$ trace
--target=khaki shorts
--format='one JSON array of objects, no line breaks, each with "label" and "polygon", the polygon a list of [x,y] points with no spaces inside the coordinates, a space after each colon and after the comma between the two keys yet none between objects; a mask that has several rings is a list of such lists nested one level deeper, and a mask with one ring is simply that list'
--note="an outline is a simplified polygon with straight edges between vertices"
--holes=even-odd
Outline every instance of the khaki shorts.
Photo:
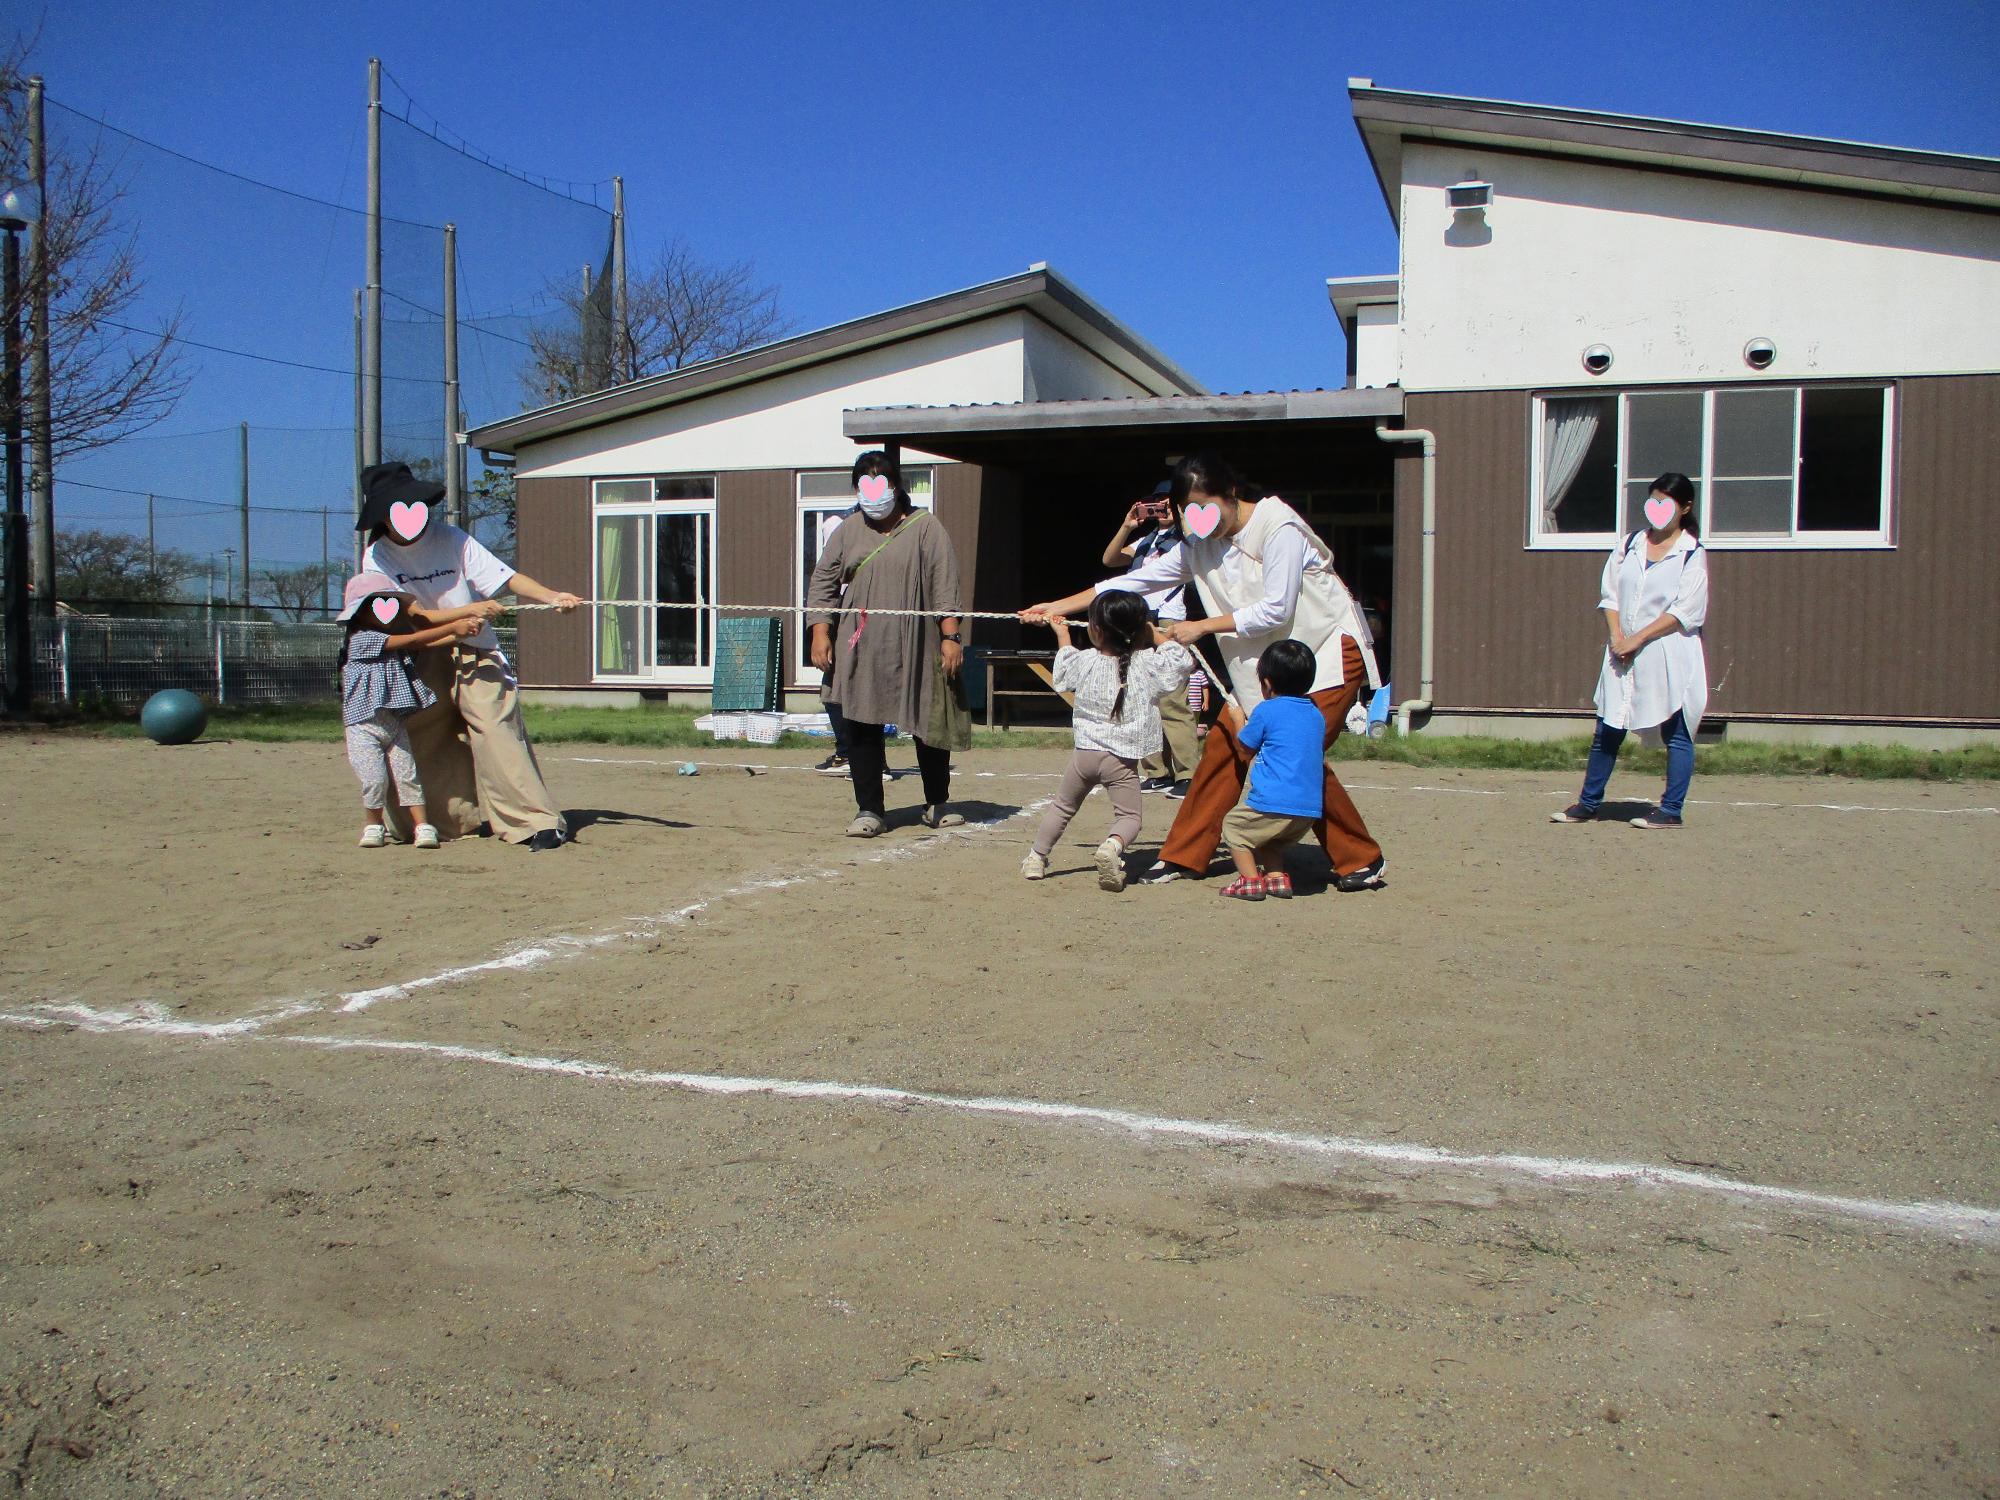
[{"label": "khaki shorts", "polygon": [[1293,845],[1315,830],[1319,819],[1260,812],[1240,802],[1224,819],[1222,832],[1227,845],[1233,849],[1281,849]]}]

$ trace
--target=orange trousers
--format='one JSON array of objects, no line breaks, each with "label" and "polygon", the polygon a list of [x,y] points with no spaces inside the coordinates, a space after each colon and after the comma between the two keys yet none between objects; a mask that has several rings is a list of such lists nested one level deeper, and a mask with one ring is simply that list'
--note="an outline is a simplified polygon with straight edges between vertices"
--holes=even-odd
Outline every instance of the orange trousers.
[{"label": "orange trousers", "polygon": [[[1223,716],[1212,726],[1186,795],[1158,858],[1200,875],[1206,872],[1221,840],[1223,820],[1241,799],[1251,759]],[[1328,765],[1324,780],[1324,814],[1314,831],[1338,875],[1350,874],[1371,865],[1382,853],[1343,786]],[[1343,636],[1343,684],[1309,695],[1325,721],[1324,747],[1330,747],[1343,731],[1347,714],[1358,699],[1367,679],[1359,646]]]}]

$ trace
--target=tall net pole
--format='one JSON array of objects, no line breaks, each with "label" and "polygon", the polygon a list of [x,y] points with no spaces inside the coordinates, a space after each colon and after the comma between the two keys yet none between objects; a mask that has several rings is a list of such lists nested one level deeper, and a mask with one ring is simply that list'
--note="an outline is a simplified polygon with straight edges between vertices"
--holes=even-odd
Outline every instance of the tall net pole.
[{"label": "tall net pole", "polygon": [[613,229],[612,252],[613,290],[613,352],[612,363],[614,383],[623,383],[633,378],[628,321],[624,188],[622,176],[613,176]]},{"label": "tall net pole", "polygon": [[240,545],[242,560],[242,603],[247,611],[251,601],[250,487],[250,430],[248,421],[239,423],[239,489]]},{"label": "tall net pole", "polygon": [[[366,464],[364,429],[364,400],[362,368],[364,353],[364,292],[357,288],[354,294],[353,333],[354,355],[353,406],[353,521],[358,525],[363,499],[359,474]],[[357,529],[353,546],[353,571],[360,572],[364,543]]]},{"label": "tall net pole", "polygon": [[30,340],[30,425],[33,478],[32,576],[36,611],[52,618],[55,608],[52,393],[49,312],[51,280],[48,263],[46,225],[48,207],[43,79],[37,75],[28,82],[28,136],[30,172],[41,208],[29,230]]},{"label": "tall net pole", "polygon": [[382,353],[381,130],[381,60],[370,59],[369,84],[366,222],[362,377],[362,466],[382,462],[382,391],[381,387]]},{"label": "tall net pole", "polygon": [[463,528],[465,524],[462,463],[459,439],[460,394],[456,268],[456,229],[453,223],[443,225],[444,445],[443,453],[446,514],[451,524]]}]

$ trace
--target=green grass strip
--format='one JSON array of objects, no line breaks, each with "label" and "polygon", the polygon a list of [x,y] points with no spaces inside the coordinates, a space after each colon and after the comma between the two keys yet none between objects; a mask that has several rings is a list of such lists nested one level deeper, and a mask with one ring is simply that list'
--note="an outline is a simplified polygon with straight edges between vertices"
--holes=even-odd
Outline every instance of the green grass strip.
[{"label": "green grass strip", "polygon": [[[1699,773],[1957,781],[2000,779],[2000,745],[1950,750],[1922,750],[1903,746],[1723,743],[1697,748]],[[1581,774],[1588,751],[1587,736],[1545,741],[1445,735],[1400,736],[1393,732],[1380,740],[1343,735],[1330,756],[1336,763],[1383,762],[1438,769],[1548,771]],[[705,710],[678,707],[598,708],[528,706],[525,711],[532,739],[544,744],[589,744],[651,749],[728,749],[733,755],[764,748],[741,742],[717,742],[693,724]],[[209,738],[261,742],[339,742],[343,736],[337,708],[330,705],[211,709]],[[43,727],[120,738],[142,737],[135,714],[73,712],[45,720]],[[974,732],[975,749],[1064,749],[1072,743],[1067,730],[1036,728]],[[1628,772],[1664,774],[1665,752],[1634,735],[1621,758]],[[777,749],[828,749],[827,738],[787,733]]]}]

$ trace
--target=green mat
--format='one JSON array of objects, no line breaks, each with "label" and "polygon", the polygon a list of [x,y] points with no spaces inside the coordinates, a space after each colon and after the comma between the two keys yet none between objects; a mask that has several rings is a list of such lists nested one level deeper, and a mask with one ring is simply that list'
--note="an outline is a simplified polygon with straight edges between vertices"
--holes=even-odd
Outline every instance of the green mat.
[{"label": "green mat", "polygon": [[782,690],[781,650],[782,632],[779,620],[771,617],[725,617],[717,621],[713,705],[717,711],[766,711],[779,709]]}]

